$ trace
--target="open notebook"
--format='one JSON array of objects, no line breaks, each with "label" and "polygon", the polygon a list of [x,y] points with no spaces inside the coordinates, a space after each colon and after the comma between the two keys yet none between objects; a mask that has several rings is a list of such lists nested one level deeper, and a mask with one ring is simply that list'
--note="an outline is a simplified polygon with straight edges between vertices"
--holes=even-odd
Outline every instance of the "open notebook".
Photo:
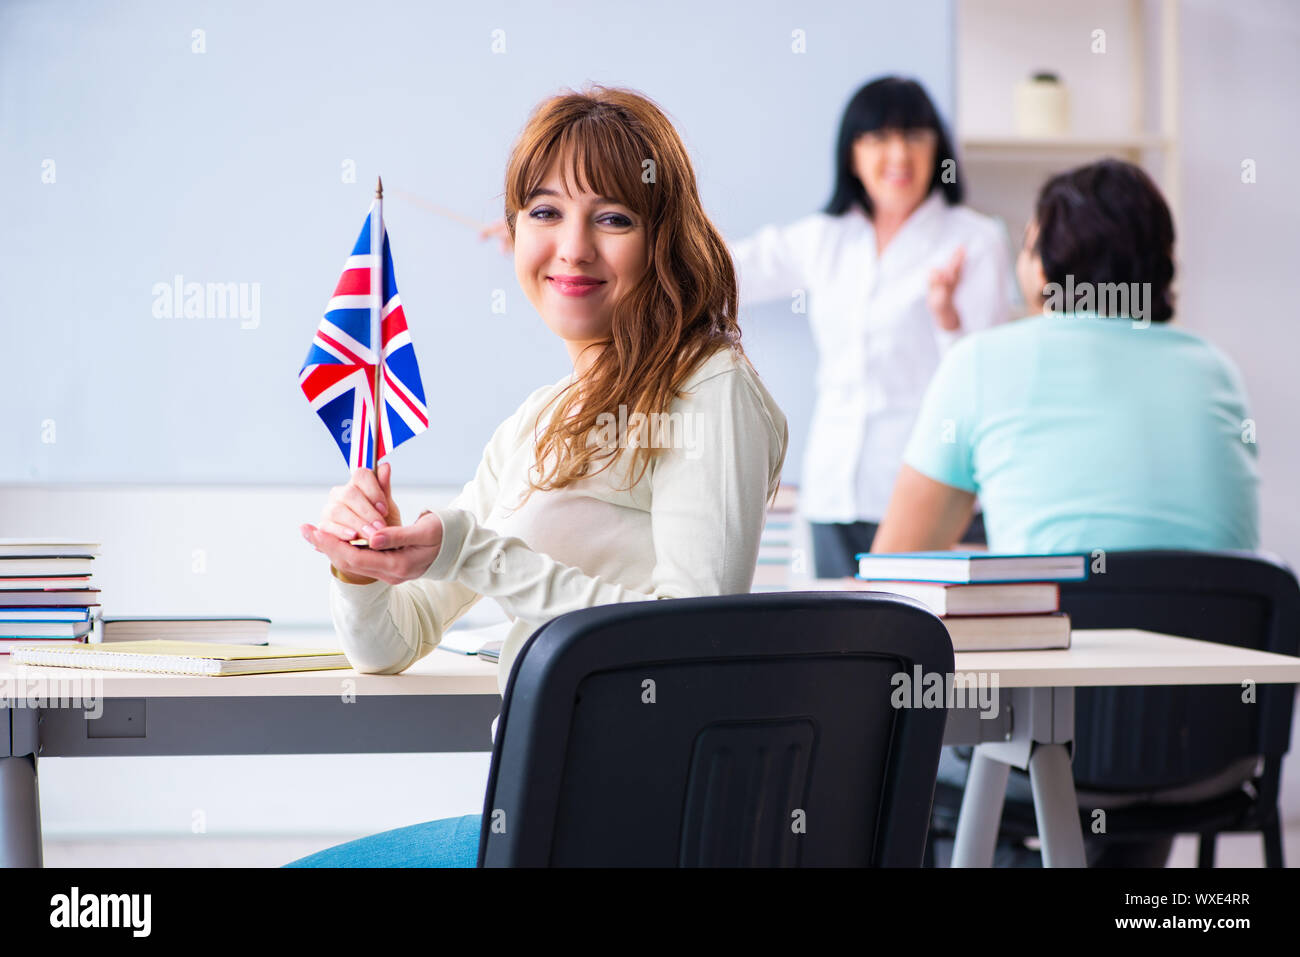
[{"label": "open notebook", "polygon": [[167,640],[116,641],[110,644],[70,644],[65,648],[16,645],[11,652],[11,661],[16,664],[209,676],[236,675],[351,668],[343,652],[334,649],[300,648],[285,646],[253,646]]}]

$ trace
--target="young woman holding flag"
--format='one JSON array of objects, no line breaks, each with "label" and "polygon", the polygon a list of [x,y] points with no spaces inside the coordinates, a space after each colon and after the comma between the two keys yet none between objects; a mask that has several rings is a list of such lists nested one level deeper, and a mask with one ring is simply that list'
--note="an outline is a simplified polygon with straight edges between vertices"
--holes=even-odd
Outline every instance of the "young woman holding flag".
[{"label": "young woman holding flag", "polygon": [[[348,484],[333,490],[318,527],[303,525],[303,537],[332,560],[331,609],[337,634],[353,667],[367,673],[399,673],[435,648],[447,628],[482,597],[492,597],[513,620],[498,666],[502,691],[519,648],[536,628],[564,612],[607,603],[749,592],[767,504],[776,491],[787,448],[786,420],[739,347],[736,273],[725,242],[703,211],[689,157],[674,127],[654,103],[632,91],[596,87],[547,99],[536,109],[514,147],[506,171],[505,210],[520,285],[551,331],[563,341],[573,365],[572,374],[532,392],[489,440],[475,476],[448,507],[425,512],[404,527],[392,495],[390,466],[356,470]],[[474,866],[478,850],[478,814],[393,830],[322,851],[290,866]],[[361,535],[369,550],[347,544]]]}]

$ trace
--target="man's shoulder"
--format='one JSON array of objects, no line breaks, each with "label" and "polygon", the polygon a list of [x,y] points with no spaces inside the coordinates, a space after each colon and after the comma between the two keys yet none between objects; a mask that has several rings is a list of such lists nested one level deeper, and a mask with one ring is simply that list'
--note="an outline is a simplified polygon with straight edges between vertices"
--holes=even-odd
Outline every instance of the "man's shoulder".
[{"label": "man's shoulder", "polygon": [[1235,391],[1244,391],[1243,378],[1237,365],[1230,355],[1212,341],[1179,324],[1152,323],[1147,328],[1160,330],[1167,341],[1177,344],[1180,349],[1178,362],[1188,364],[1197,363],[1205,375],[1218,377]]}]

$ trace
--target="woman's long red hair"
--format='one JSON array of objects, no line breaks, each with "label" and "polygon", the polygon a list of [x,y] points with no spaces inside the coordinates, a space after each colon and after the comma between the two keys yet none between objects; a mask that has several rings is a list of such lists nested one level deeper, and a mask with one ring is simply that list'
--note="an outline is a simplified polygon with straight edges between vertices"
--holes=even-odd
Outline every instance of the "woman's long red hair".
[{"label": "woman's long red hair", "polygon": [[[632,90],[592,86],[579,93],[569,91],[543,101],[535,110],[513,148],[506,171],[505,219],[513,240],[517,215],[558,159],[566,192],[571,178],[582,188],[618,200],[644,219],[650,261],[639,282],[614,304],[611,337],[581,380],[557,395],[549,421],[536,438],[537,478],[530,473],[530,490],[558,489],[609,467],[617,457],[605,446],[588,441],[601,413],[617,416],[621,404],[629,415],[665,413],[691,371],[720,348],[730,348],[745,362],[737,319],[738,292],[735,268],[726,244],[703,210],[691,162],[677,131],[656,104]],[[630,484],[638,482],[658,450],[653,443],[636,443],[628,472]]]}]

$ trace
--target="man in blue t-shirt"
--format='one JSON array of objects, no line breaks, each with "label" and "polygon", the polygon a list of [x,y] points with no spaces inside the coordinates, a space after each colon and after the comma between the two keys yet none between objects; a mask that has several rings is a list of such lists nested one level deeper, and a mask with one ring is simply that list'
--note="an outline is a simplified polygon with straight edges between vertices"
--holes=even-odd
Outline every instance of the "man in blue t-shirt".
[{"label": "man in blue t-shirt", "polygon": [[[904,551],[954,546],[965,524],[944,525],[940,519],[981,499],[991,552],[1054,553],[1133,548],[1252,549],[1258,546],[1256,447],[1245,395],[1235,367],[1212,345],[1183,329],[1082,313],[1046,314],[966,338],[949,351],[929,389],[904,456],[905,465],[875,550]],[[910,502],[940,502],[939,508],[908,509]]]},{"label": "man in blue t-shirt", "polygon": [[[1026,302],[1044,313],[968,337],[947,352],[927,392],[872,552],[901,552],[952,548],[968,524],[977,495],[982,503],[990,551],[1017,554],[1087,552],[1097,549],[1254,549],[1258,547],[1258,479],[1254,425],[1239,374],[1222,352],[1192,333],[1166,325],[1172,317],[1173,227],[1168,207],[1147,175],[1131,164],[1108,160],[1058,175],[1043,186],[1016,267]],[[1172,840],[1127,846],[1089,845],[1089,863],[1163,866]],[[962,783],[965,771],[945,749],[939,778]]]}]

